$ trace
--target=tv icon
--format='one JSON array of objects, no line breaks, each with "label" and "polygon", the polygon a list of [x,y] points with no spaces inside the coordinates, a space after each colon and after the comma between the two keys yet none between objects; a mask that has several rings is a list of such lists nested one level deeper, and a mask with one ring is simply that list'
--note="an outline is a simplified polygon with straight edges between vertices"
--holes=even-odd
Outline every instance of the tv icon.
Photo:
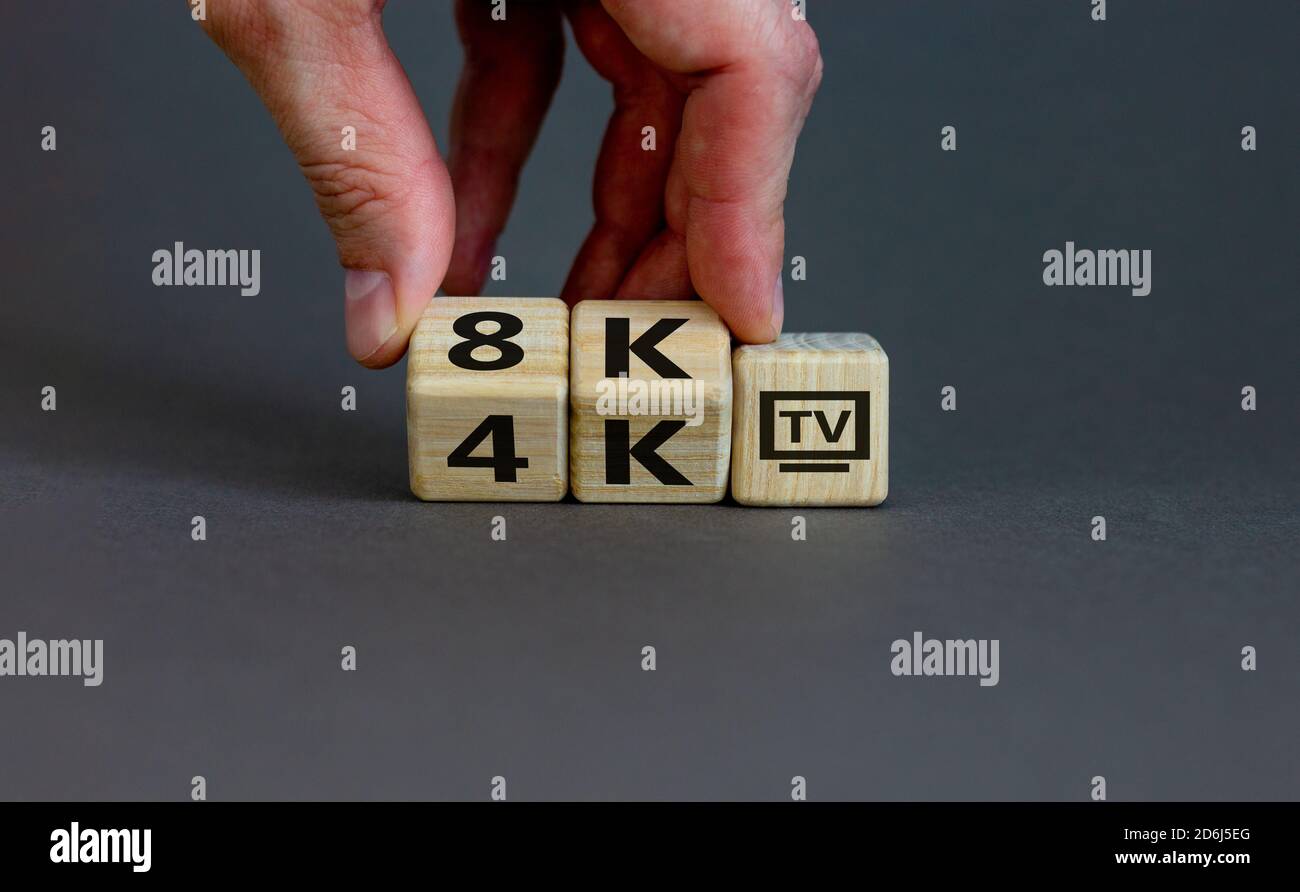
[{"label": "tv icon", "polygon": [[780,461],[777,470],[782,473],[850,473],[850,460],[870,460],[869,436],[870,391],[759,391],[759,459]]}]

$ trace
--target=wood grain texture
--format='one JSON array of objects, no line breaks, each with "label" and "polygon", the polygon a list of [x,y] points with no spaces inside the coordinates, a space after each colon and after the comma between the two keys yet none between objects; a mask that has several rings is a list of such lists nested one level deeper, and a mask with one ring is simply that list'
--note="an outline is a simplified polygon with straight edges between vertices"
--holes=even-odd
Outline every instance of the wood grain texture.
[{"label": "wood grain texture", "polygon": [[[563,301],[552,298],[435,297],[417,325],[409,345],[407,387],[408,457],[412,492],[421,499],[448,501],[559,501],[567,491],[568,332],[569,312]],[[506,339],[524,350],[521,361],[507,368],[491,370],[461,368],[452,360],[451,351],[467,339],[452,329],[458,319],[479,312],[507,313],[521,320],[522,330]],[[493,467],[454,467],[448,458],[490,415],[512,418],[515,454],[528,465],[514,470],[515,481],[498,481]],[[485,344],[458,351],[462,363],[467,352],[472,364],[491,362],[504,355],[500,348]],[[494,455],[494,437],[488,436],[469,453],[476,458]],[[479,321],[476,327],[485,341],[501,328],[499,322]]]},{"label": "wood grain texture", "polygon": [[[877,505],[885,499],[888,489],[888,357],[870,335],[851,333],[817,334],[785,334],[772,344],[737,347],[733,356],[735,399],[731,485],[733,497],[741,504],[758,506]],[[765,401],[769,423],[762,423]]]},{"label": "wood grain texture", "polygon": [[[570,473],[574,495],[583,502],[718,502],[725,495],[729,468],[732,421],[731,341],[729,332],[716,313],[701,301],[591,300],[575,305],[571,318]],[[626,364],[629,395],[637,388],[660,388],[660,396],[671,395],[652,412],[631,402],[610,406],[607,396],[617,385],[617,379],[606,374],[606,342],[610,320],[627,320],[630,342],[634,342],[662,320],[686,320],[652,347],[691,378],[682,380],[661,375],[633,351]],[[634,447],[663,422],[676,431],[653,452],[690,483],[666,484],[633,455],[626,464],[629,470],[627,483],[611,482],[607,460],[612,455],[618,465],[617,437],[612,440],[609,422],[626,423],[628,442]],[[689,408],[673,395],[678,388],[684,397],[698,393],[698,406],[690,396],[694,415],[671,411]],[[679,425],[690,418],[699,418],[699,424]]]}]

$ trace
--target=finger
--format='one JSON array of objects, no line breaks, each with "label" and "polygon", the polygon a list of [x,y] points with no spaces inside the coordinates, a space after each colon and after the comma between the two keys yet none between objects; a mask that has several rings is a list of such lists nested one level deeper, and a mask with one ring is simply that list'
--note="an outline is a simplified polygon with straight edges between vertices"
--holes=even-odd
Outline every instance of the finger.
[{"label": "finger", "polygon": [[[663,228],[664,188],[679,127],[684,95],[630,43],[623,31],[596,0],[579,0],[565,6],[577,44],[596,71],[613,85],[615,105],[597,161],[593,189],[595,221],[572,268],[561,296],[571,303],[586,299],[614,297],[634,260]],[[689,278],[682,293],[652,290],[638,297],[690,297]]]},{"label": "finger", "polygon": [[[348,351],[365,366],[387,367],[401,357],[414,324],[443,279],[453,243],[454,207],[449,177],[409,82],[382,34],[379,1],[347,0],[326,4],[284,0],[209,0],[205,30],[245,74],[270,111],[314,193],[320,211],[332,233],[345,274],[345,317]],[[344,128],[354,128],[354,145]]]},{"label": "finger", "polygon": [[[668,228],[683,239],[690,278],[697,292],[714,307],[742,341],[767,342],[779,334],[783,313],[781,270],[784,247],[784,201],[797,138],[820,81],[822,66],[816,38],[805,22],[796,21],[783,0],[716,0],[707,4],[683,4],[674,0],[603,0],[605,7],[643,54],[678,77],[689,89],[676,154],[667,182],[665,213]],[[662,251],[649,253],[629,272],[629,279],[663,277],[666,260]]]},{"label": "finger", "polygon": [[680,232],[668,228],[661,231],[655,239],[637,257],[614,294],[617,299],[686,299],[697,294],[689,270],[686,239]]},{"label": "finger", "polygon": [[504,19],[493,19],[494,5],[480,0],[457,0],[456,18],[466,58],[453,105],[449,165],[456,196],[456,243],[444,289],[451,294],[472,295],[481,289],[497,238],[504,227],[517,190],[519,175],[536,138],[562,72],[564,45],[563,26],[559,7],[553,3],[509,3]]}]

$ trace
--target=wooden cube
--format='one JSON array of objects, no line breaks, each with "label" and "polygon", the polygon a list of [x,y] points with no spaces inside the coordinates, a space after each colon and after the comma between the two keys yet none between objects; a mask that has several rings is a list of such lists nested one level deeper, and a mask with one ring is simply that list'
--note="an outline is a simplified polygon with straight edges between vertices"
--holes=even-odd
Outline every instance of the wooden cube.
[{"label": "wooden cube", "polygon": [[773,344],[738,347],[733,358],[736,401],[732,464],[732,494],[738,503],[758,506],[877,505],[885,499],[888,488],[888,357],[874,338],[864,334],[841,333],[833,334],[783,334]]},{"label": "wooden cube", "polygon": [[550,298],[443,297],[433,299],[415,329],[409,344],[407,387],[408,452],[411,489],[420,499],[450,501],[558,501],[567,491],[568,309],[561,300]]},{"label": "wooden cube", "polygon": [[732,395],[730,334],[716,313],[701,301],[589,300],[574,306],[571,322],[571,359],[570,470],[574,495],[583,502],[718,502],[725,495],[730,459]]}]

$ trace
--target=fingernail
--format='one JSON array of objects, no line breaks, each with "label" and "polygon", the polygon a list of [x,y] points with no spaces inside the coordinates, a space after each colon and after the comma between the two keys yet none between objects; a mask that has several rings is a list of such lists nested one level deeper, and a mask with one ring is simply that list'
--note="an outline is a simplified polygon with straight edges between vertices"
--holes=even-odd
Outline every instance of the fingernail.
[{"label": "fingernail", "polygon": [[345,273],[345,321],[347,345],[350,354],[356,359],[363,362],[381,348],[397,332],[397,313],[395,293],[389,275],[383,271],[349,270]]},{"label": "fingernail", "polygon": [[783,274],[778,272],[778,277],[774,291],[771,314],[772,339],[775,340],[780,334],[782,328],[784,312],[783,279]]}]

